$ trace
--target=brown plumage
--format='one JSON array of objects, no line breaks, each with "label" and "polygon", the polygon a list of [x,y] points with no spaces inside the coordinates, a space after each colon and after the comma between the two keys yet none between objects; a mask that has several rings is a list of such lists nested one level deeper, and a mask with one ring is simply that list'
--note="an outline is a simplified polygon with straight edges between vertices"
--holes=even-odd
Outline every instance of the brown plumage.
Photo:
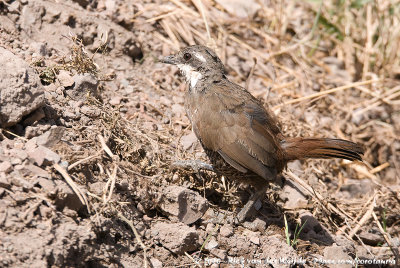
[{"label": "brown plumage", "polygon": [[[194,132],[205,148],[219,153],[227,163],[242,172],[250,170],[267,180],[274,179],[277,173],[281,172],[286,165],[288,161],[307,158],[341,158],[351,160],[361,160],[363,150],[361,146],[349,141],[337,139],[311,138],[285,138],[279,128],[276,120],[270,111],[264,108],[262,104],[245,89],[231,82],[225,77],[222,63],[213,51],[203,46],[192,46],[184,49],[176,55],[167,57],[163,62],[177,64],[188,80],[189,86],[185,102],[187,113],[191,121]],[[193,79],[197,80],[193,84]]]},{"label": "brown plumage", "polygon": [[283,135],[273,114],[245,89],[229,80],[225,77],[223,64],[212,50],[204,46],[191,46],[183,49],[175,55],[166,57],[163,62],[177,65],[186,78],[189,85],[185,100],[186,110],[192,124],[193,130],[207,151],[216,152],[230,165],[240,172],[244,173],[250,170],[266,180],[274,180],[277,174],[281,172],[289,161],[307,158],[342,158],[352,160],[361,160],[363,150],[361,146],[349,141],[337,139],[311,138],[287,138]]}]

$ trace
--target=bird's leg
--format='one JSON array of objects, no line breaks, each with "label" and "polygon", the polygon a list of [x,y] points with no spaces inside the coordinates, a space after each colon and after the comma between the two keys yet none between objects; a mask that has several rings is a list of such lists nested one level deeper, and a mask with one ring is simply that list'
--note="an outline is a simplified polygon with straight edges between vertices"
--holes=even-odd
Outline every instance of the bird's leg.
[{"label": "bird's leg", "polygon": [[237,223],[243,223],[246,219],[251,213],[253,209],[253,208],[258,211],[261,207],[261,203],[266,192],[268,185],[269,184],[264,184],[261,188],[251,195],[248,201],[244,206],[239,212],[236,217]]},{"label": "bird's leg", "polygon": [[174,168],[188,170],[192,170],[196,172],[199,172],[199,170],[206,170],[210,171],[215,172],[214,167],[210,164],[208,164],[199,160],[179,160],[172,163],[172,167]]}]

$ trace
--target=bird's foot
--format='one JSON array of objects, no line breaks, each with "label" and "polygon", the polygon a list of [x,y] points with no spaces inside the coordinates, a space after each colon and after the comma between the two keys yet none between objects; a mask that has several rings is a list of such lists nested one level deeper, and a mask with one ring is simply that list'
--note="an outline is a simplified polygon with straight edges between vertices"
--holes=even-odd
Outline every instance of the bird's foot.
[{"label": "bird's foot", "polygon": [[248,218],[251,216],[262,207],[262,204],[260,200],[249,200],[245,205],[239,212],[236,216],[235,221],[236,224],[242,223]]},{"label": "bird's foot", "polygon": [[244,206],[239,212],[236,217],[235,222],[238,223],[242,223],[250,216],[255,212],[261,209],[262,205],[262,201],[261,201],[264,196],[265,192],[265,189],[262,189],[253,194],[248,201]]},{"label": "bird's foot", "polygon": [[212,165],[206,163],[199,160],[179,160],[174,162],[173,162],[171,166],[174,168],[187,170],[191,170],[197,172],[201,170],[206,170],[210,171],[215,172],[215,171]]}]

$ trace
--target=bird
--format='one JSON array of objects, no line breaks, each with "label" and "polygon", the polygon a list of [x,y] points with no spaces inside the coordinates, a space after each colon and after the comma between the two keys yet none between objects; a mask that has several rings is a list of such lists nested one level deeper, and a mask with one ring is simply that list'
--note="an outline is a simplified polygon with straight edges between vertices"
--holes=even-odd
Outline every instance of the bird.
[{"label": "bird", "polygon": [[[240,174],[254,174],[267,184],[272,181],[276,180],[278,175],[284,170],[288,162],[300,159],[317,158],[337,158],[362,161],[364,150],[360,144],[341,139],[309,137],[288,137],[283,134],[278,121],[270,109],[266,107],[246,89],[228,79],[225,72],[225,68],[221,60],[213,50],[203,45],[193,45],[181,49],[178,53],[164,57],[161,61],[167,64],[176,65],[188,84],[184,101],[185,109],[192,126],[193,131],[213,163],[217,163],[221,160]],[[244,221],[255,202],[265,191],[265,187],[259,187],[258,192],[252,196],[238,215],[239,221]]]}]

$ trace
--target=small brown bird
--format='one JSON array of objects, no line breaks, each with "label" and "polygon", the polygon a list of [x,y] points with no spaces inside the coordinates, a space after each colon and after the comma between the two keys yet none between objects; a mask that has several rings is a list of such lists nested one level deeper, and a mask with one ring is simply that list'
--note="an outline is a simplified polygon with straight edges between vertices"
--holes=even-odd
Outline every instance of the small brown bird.
[{"label": "small brown bird", "polygon": [[[174,55],[168,56],[163,59],[164,63],[177,65],[181,72],[185,76],[188,87],[185,100],[186,111],[192,125],[192,129],[206,151],[215,156],[215,152],[221,156],[230,166],[243,173],[250,171],[257,174],[267,181],[275,180],[277,175],[283,170],[289,161],[308,158],[341,158],[351,160],[361,160],[363,150],[361,146],[352,142],[339,139],[317,138],[290,138],[283,135],[271,111],[263,107],[261,103],[244,88],[228,80],[225,75],[223,64],[214,51],[204,46],[189,46]],[[244,207],[249,210],[255,201],[252,197],[252,202]],[[248,211],[243,211],[240,220],[244,220]]]}]

